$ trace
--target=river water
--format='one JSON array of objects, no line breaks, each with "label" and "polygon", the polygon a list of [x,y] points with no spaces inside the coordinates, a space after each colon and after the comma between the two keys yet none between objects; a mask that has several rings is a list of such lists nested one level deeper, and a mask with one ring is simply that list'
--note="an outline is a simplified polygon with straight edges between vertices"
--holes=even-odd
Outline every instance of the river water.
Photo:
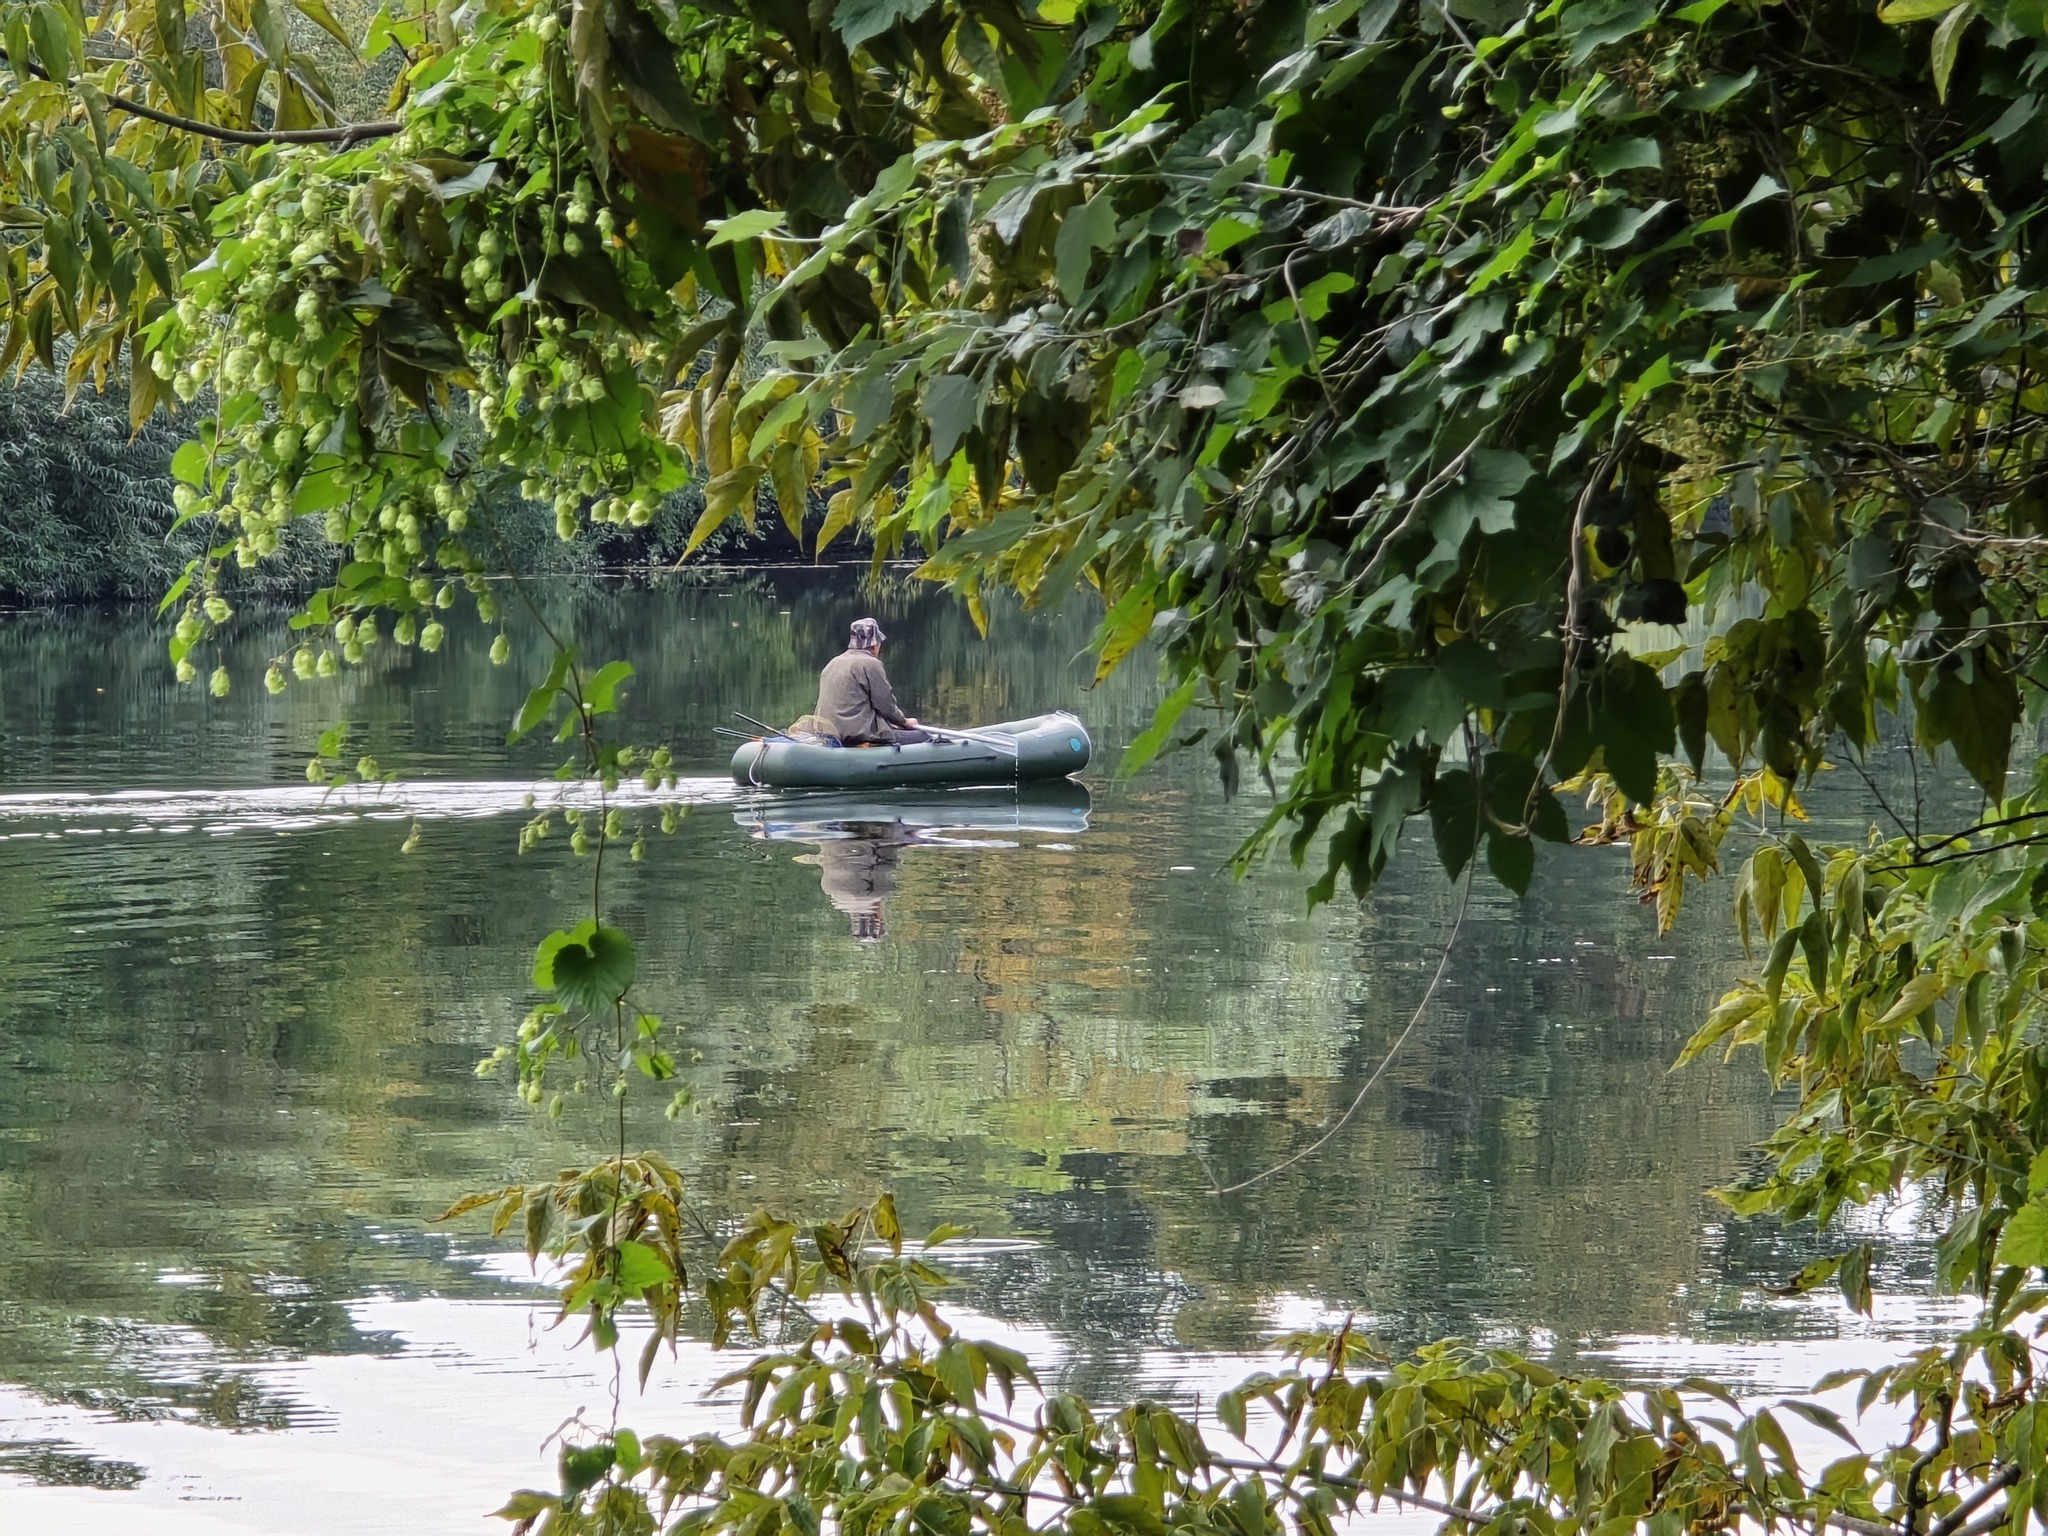
[{"label": "river water", "polygon": [[[838,570],[628,592],[547,591],[541,605],[589,659],[636,663],[619,734],[672,746],[690,815],[608,876],[612,918],[637,936],[647,1000],[680,1030],[691,1108],[671,1121],[651,1098],[631,1133],[676,1161],[704,1210],[833,1212],[890,1187],[913,1228],[951,1221],[976,1230],[955,1261],[962,1313],[1090,1393],[1203,1393],[1244,1373],[1276,1331],[1348,1314],[1393,1345],[1459,1333],[1635,1380],[1714,1370],[1761,1394],[1922,1342],[1957,1312],[1926,1293],[1925,1248],[1906,1213],[1885,1241],[1877,1318],[1766,1291],[1818,1249],[1813,1235],[1727,1221],[1704,1191],[1734,1176],[1777,1110],[1749,1060],[1668,1071],[1684,1036],[1742,964],[1719,909],[1662,938],[1626,893],[1623,851],[1575,849],[1546,860],[1525,902],[1480,885],[1433,1006],[1388,1061],[1436,965],[1458,903],[1419,847],[1370,901],[1305,911],[1306,877],[1279,859],[1236,881],[1222,867],[1265,810],[1262,789],[1227,802],[1200,750],[1120,782],[1108,772],[1158,695],[1142,660],[1088,691],[1088,613],[999,615],[986,642],[944,597]],[[228,653],[242,687],[220,702],[171,683],[156,626],[141,612],[14,616],[0,633],[0,1530],[174,1533],[482,1530],[507,1489],[546,1481],[545,1439],[571,1414],[610,1415],[611,1373],[555,1331],[527,1265],[473,1224],[430,1221],[456,1196],[600,1156],[611,1124],[594,1094],[550,1122],[473,1068],[536,1000],[525,987],[533,943],[585,900],[589,870],[557,837],[521,859],[516,829],[562,749],[504,736],[546,653],[531,625],[502,669],[461,629],[436,657],[383,649],[361,673],[269,699],[256,684],[263,658],[287,643],[281,619],[252,619]],[[852,616],[883,619],[892,676],[913,713],[959,724],[1073,707],[1098,742],[1084,792],[1020,802],[999,796],[863,807],[762,807],[728,782],[730,711],[794,718]],[[643,1429],[714,1426],[728,1409],[703,1393],[728,1362],[689,1346],[623,1412]],[[380,794],[322,798],[302,775],[315,738],[337,720],[396,780]],[[1329,1145],[1247,1190],[1217,1194],[1305,1149],[1377,1072],[1379,1079]]]}]

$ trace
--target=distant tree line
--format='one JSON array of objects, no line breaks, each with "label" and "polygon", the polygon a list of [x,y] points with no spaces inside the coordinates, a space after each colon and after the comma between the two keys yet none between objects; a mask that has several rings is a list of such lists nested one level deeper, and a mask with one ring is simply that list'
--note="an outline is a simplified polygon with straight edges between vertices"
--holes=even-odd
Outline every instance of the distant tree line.
[{"label": "distant tree line", "polygon": [[[0,385],[0,608],[157,599],[193,557],[206,551],[206,523],[177,527],[169,460],[192,426],[185,416],[154,415],[132,435],[125,389],[102,393],[84,387],[67,408],[62,380],[36,367]],[[493,524],[510,568],[537,575],[576,575],[673,565],[702,509],[702,495],[690,488],[670,495],[647,527],[589,525],[566,545],[556,537],[553,515],[507,488],[493,510]],[[249,571],[230,566],[227,575],[243,596],[291,597],[333,578],[337,551],[308,523],[293,528],[279,559]],[[736,523],[721,530],[710,557],[772,561],[801,557],[771,508],[751,536]]]}]

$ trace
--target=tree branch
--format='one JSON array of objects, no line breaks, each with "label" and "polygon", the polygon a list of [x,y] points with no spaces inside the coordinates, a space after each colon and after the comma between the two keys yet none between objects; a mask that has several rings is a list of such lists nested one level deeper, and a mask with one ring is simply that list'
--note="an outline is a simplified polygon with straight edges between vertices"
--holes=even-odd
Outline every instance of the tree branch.
[{"label": "tree branch", "polygon": [[[337,144],[345,148],[364,140],[393,136],[403,127],[396,119],[298,130],[237,129],[159,110],[125,96],[102,92],[107,105],[116,110],[175,129],[227,143],[252,146],[280,144]],[[42,67],[30,61],[27,65],[29,73],[49,83],[58,84]],[[10,62],[4,49],[0,49],[0,65]]]},{"label": "tree branch", "polygon": [[1956,1536],[1981,1506],[2020,1479],[2020,1468],[2015,1462],[2002,1468],[1995,1476],[1977,1489],[1946,1517],[1932,1527],[1929,1536]]}]

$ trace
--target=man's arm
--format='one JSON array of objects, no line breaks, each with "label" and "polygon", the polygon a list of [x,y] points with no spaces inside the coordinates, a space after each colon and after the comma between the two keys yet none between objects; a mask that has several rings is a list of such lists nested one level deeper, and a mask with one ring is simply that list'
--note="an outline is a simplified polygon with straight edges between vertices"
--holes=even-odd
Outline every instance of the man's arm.
[{"label": "man's arm", "polygon": [[871,659],[871,664],[862,668],[863,685],[876,714],[893,726],[908,727],[916,724],[901,709],[895,697],[884,668],[878,659]]}]

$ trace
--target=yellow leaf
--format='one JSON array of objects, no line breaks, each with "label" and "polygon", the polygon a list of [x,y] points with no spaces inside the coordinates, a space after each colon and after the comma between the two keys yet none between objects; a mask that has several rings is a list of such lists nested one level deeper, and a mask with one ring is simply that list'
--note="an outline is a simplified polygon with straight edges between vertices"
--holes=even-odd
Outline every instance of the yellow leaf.
[{"label": "yellow leaf", "polygon": [[714,481],[732,471],[734,456],[733,427],[735,400],[733,394],[729,391],[720,395],[708,405],[704,430],[707,467]]},{"label": "yellow leaf", "polygon": [[751,526],[754,493],[763,473],[759,465],[743,465],[713,479],[706,488],[706,506],[690,536],[682,557],[686,559],[700,548],[735,511],[744,509],[744,515]]},{"label": "yellow leaf", "polygon": [[1139,586],[1127,591],[1113,606],[1103,621],[1100,655],[1094,681],[1099,685],[1149,633],[1156,608],[1151,587]]},{"label": "yellow leaf", "polygon": [[1673,869],[1655,892],[1656,920],[1656,930],[1659,935],[1667,933],[1675,923],[1683,898],[1683,872]]},{"label": "yellow leaf", "polygon": [[1892,0],[1879,8],[1879,18],[1888,24],[1901,25],[1942,15],[1953,9],[1963,8],[1963,0]]},{"label": "yellow leaf", "polygon": [[1876,1021],[1876,1027],[1889,1026],[1914,1017],[1923,1012],[1943,995],[1947,989],[1946,981],[1937,973],[1923,973],[1915,976],[1902,987],[1895,1002]]},{"label": "yellow leaf", "polygon": [[808,502],[808,487],[803,471],[801,451],[795,443],[785,442],[775,446],[771,459],[770,476],[775,492],[782,521],[801,551],[803,543],[803,522]]},{"label": "yellow leaf", "polygon": [[856,510],[852,489],[842,489],[828,500],[826,516],[818,534],[813,559],[821,560],[827,545],[840,533],[853,523]]}]

